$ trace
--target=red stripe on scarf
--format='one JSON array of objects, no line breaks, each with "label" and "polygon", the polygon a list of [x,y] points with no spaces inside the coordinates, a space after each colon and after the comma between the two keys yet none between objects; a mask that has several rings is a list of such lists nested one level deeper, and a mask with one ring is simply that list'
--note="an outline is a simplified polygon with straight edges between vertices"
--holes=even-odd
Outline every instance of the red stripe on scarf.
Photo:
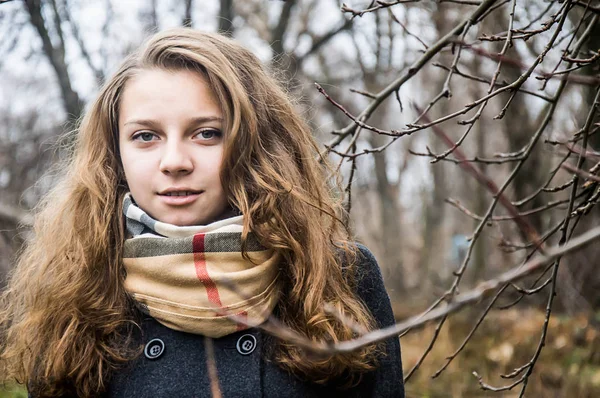
[{"label": "red stripe on scarf", "polygon": [[193,236],[193,251],[195,268],[197,277],[202,283],[206,289],[209,301],[218,307],[222,307],[222,305],[217,287],[210,277],[207,270],[205,251],[205,234],[200,233]]},{"label": "red stripe on scarf", "polygon": [[248,315],[247,311],[241,311],[240,313],[236,314],[238,317],[242,318],[241,321],[242,319],[245,323],[240,323],[237,324],[237,331],[239,331],[247,329],[249,327],[245,324],[246,322],[247,324],[247,315]]}]

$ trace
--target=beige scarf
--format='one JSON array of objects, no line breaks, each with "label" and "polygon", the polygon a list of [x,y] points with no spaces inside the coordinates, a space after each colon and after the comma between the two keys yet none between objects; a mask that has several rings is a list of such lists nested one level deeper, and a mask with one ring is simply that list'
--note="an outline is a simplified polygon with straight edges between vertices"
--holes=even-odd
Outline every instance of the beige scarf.
[{"label": "beige scarf", "polygon": [[125,240],[123,260],[127,275],[124,285],[143,310],[167,327],[177,330],[216,338],[262,324],[271,313],[280,295],[278,279],[279,255],[273,250],[268,250],[261,246],[252,233],[248,234],[247,251],[250,262],[241,255],[241,237],[243,216],[237,216],[203,226],[191,226],[181,227],[154,220],[133,202],[131,195],[126,194],[123,207],[128,233],[132,238]]}]

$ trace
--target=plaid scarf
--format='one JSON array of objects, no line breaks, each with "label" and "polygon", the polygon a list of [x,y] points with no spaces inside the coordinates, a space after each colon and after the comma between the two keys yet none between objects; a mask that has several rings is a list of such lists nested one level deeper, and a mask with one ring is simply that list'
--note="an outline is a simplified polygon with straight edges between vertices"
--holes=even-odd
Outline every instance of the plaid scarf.
[{"label": "plaid scarf", "polygon": [[[241,240],[243,216],[232,217],[202,226],[178,226],[156,221],[136,205],[129,193],[124,197],[123,208],[129,237],[124,244],[123,263],[127,273],[124,286],[144,311],[169,328],[216,338],[263,323],[271,313],[279,297],[280,291],[278,277],[279,255],[273,250],[269,250],[260,245],[252,232],[247,235],[247,254],[250,260],[243,258],[241,251]],[[240,322],[233,321],[229,315],[235,315]]]}]

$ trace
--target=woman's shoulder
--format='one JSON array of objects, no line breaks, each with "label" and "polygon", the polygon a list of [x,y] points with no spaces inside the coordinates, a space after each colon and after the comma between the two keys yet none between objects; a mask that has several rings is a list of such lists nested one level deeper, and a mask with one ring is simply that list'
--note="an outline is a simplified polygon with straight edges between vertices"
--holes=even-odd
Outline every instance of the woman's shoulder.
[{"label": "woman's shoulder", "polygon": [[369,249],[368,247],[361,243],[355,242],[357,249],[357,258],[355,270],[356,276],[358,278],[368,278],[367,281],[376,282],[372,279],[374,278],[382,281],[381,271],[379,265],[373,253]]},{"label": "woman's shoulder", "polygon": [[[395,324],[395,320],[390,299],[386,290],[380,267],[373,253],[363,244],[356,242],[357,250],[357,256],[354,265],[355,292],[369,310],[377,323],[377,328],[386,328]],[[377,370],[365,378],[365,396],[377,396],[404,397],[403,376],[400,349],[400,342],[397,336],[385,340],[385,354],[379,358],[379,365]]]},{"label": "woman's shoulder", "polygon": [[367,246],[359,242],[355,242],[357,250],[355,260],[353,263],[349,277],[355,293],[367,307],[377,322],[379,328],[390,326],[395,324],[395,320],[392,309],[391,301],[386,289],[380,267],[374,255]]},{"label": "woman's shoulder", "polygon": [[352,272],[354,278],[356,294],[361,298],[372,312],[377,319],[377,312],[385,309],[387,313],[391,306],[390,300],[385,287],[380,267],[374,255],[367,246],[359,242],[355,242],[357,248],[356,259]]}]

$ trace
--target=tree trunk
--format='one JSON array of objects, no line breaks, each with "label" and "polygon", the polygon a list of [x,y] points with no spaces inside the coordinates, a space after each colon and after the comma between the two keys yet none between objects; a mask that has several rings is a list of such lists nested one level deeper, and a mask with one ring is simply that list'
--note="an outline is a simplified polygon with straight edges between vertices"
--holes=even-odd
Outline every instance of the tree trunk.
[{"label": "tree trunk", "polygon": [[[67,121],[72,125],[80,116],[83,109],[83,105],[78,95],[72,88],[71,82],[67,66],[65,60],[65,51],[64,46],[60,43],[54,47],[51,40],[43,18],[41,0],[25,0],[25,5],[30,18],[31,24],[33,25],[42,41],[43,49],[44,53],[49,61],[56,74],[61,92],[64,108],[67,114]],[[59,19],[58,14],[55,18]],[[60,19],[57,24],[60,25]]]},{"label": "tree trunk", "polygon": [[233,4],[233,0],[220,0],[219,25],[218,30],[222,33],[232,36],[234,31],[233,24],[234,15]]}]

